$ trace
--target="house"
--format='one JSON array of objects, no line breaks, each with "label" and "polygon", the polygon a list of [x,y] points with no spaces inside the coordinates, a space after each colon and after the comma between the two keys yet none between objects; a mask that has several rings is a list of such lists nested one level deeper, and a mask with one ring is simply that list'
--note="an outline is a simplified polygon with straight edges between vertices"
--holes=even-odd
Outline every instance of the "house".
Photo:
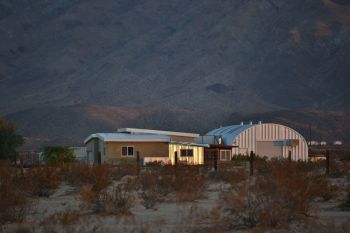
[{"label": "house", "polygon": [[127,128],[117,129],[117,133],[95,133],[86,138],[84,142],[86,146],[88,159],[94,161],[94,163],[118,163],[122,160],[132,160],[139,157],[144,163],[154,161],[161,161],[167,163],[175,164],[175,160],[189,164],[204,164],[204,148],[209,146],[204,144],[195,143],[195,139],[200,136],[198,134],[145,129]]},{"label": "house", "polygon": [[253,124],[251,121],[249,124],[231,125],[232,126],[221,127],[210,131],[204,136],[201,142],[209,144],[209,145],[232,146],[231,154],[229,149],[218,150],[220,159],[228,159],[235,155],[249,155],[250,151],[262,157],[275,158],[289,158],[293,160],[297,160],[308,161],[308,146],[304,137],[299,133],[290,127],[278,124],[268,123],[261,123]]}]

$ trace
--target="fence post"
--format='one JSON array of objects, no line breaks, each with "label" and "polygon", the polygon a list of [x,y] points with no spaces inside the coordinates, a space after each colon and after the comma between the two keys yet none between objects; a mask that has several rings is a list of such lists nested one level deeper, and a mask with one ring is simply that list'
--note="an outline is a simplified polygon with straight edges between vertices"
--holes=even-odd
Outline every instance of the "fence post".
[{"label": "fence post", "polygon": [[291,151],[289,149],[288,154],[288,160],[290,163],[292,159],[291,158]]},{"label": "fence post", "polygon": [[137,151],[136,164],[137,162],[137,175],[139,175],[140,171],[140,158],[139,151]]},{"label": "fence post", "polygon": [[174,153],[174,165],[177,166],[178,160],[178,155],[176,150]]},{"label": "fence post", "polygon": [[330,159],[329,150],[326,150],[326,175],[328,176],[330,172]]},{"label": "fence post", "polygon": [[250,176],[253,176],[254,172],[254,163],[253,165],[254,161],[254,154],[252,150],[250,153],[249,161],[250,165]]},{"label": "fence post", "polygon": [[219,149],[217,149],[215,154],[214,155],[214,162],[213,160],[214,164],[213,162],[214,170],[217,171],[218,165],[218,159],[219,153]]}]

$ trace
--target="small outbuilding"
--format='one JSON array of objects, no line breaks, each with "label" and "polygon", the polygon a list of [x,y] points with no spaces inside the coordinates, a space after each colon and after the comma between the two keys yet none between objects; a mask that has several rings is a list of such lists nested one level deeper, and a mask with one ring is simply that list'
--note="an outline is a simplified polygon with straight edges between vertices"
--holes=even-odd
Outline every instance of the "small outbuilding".
[{"label": "small outbuilding", "polygon": [[[220,144],[232,146],[231,155],[228,156],[240,155],[248,155],[252,151],[256,154],[262,157],[275,158],[287,158],[291,155],[291,159],[297,161],[297,160],[308,161],[308,146],[304,137],[299,133],[290,127],[278,124],[270,123],[263,123],[259,122],[258,124],[252,124],[254,123],[226,126],[215,129],[209,132],[203,137],[201,142],[204,143],[212,144],[211,141],[216,141],[216,144]],[[227,159],[228,155],[225,154],[225,159]]]}]

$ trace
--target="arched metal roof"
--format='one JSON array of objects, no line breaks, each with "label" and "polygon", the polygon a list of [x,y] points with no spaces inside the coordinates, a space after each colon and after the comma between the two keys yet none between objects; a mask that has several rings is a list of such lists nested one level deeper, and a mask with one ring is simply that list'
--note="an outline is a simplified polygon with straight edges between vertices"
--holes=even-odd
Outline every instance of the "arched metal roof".
[{"label": "arched metal roof", "polygon": [[230,125],[232,126],[227,126],[218,128],[211,131],[206,134],[208,136],[221,136],[224,142],[224,144],[229,145],[231,145],[234,139],[242,132],[250,128],[256,126],[254,125]]}]

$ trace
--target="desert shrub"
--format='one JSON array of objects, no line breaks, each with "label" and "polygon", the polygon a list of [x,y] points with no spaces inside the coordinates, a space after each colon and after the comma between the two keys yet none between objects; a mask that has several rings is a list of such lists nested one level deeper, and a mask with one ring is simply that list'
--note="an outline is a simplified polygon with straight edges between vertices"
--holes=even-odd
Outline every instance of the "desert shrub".
[{"label": "desert shrub", "polygon": [[108,164],[96,165],[82,164],[76,163],[74,164],[70,164],[62,168],[62,172],[65,176],[65,180],[67,180],[70,184],[80,186],[91,184],[93,192],[98,193],[102,190],[106,188],[111,182],[111,168]]},{"label": "desert shrub", "polygon": [[178,201],[191,201],[196,199],[202,197],[206,189],[207,181],[206,175],[202,172],[200,167],[185,165],[172,166],[166,165],[161,167],[156,167],[156,169],[149,169],[141,173],[139,177],[139,182],[144,193],[145,197],[150,197],[146,195],[153,192],[152,190],[156,189],[158,193],[158,197],[151,197],[161,201],[166,196],[171,193],[175,193],[176,199]]},{"label": "desert shrub", "polygon": [[43,221],[42,220],[41,224],[49,224],[58,223],[64,225],[69,225],[77,223],[80,219],[80,212],[77,210],[73,210],[69,208],[66,209],[62,211],[58,212],[57,212],[51,215]]},{"label": "desert shrub", "polygon": [[25,189],[31,193],[31,195],[37,196],[46,197],[50,196],[54,190],[58,187],[62,180],[62,178],[58,168],[56,167],[46,166],[44,167],[38,167],[29,169],[26,173],[24,183]]},{"label": "desert shrub", "polygon": [[175,190],[176,196],[177,201],[192,201],[199,198],[203,197],[205,191],[207,187],[207,182],[206,184],[207,179],[205,175],[199,172],[197,167],[193,166],[184,166],[182,167],[178,167],[175,171],[175,177],[174,181],[173,186]]},{"label": "desert shrub", "polygon": [[138,175],[138,168],[135,160],[121,160],[118,165],[113,167],[112,175],[113,179],[117,180],[125,176],[134,176]]},{"label": "desert shrub", "polygon": [[210,178],[216,181],[220,181],[231,184],[236,184],[248,178],[247,177],[246,171],[242,168],[241,169],[225,168],[227,169],[220,169],[217,171],[216,171],[209,173],[209,178]]},{"label": "desert shrub", "polygon": [[317,233],[331,233],[335,232],[340,233],[346,233],[350,232],[350,219],[344,220],[346,221],[341,221],[340,219],[336,222],[333,220],[317,220],[311,219],[313,220],[308,221],[304,224],[299,227],[302,228],[298,231],[300,232],[309,233],[319,232]]},{"label": "desert shrub", "polygon": [[130,190],[130,186],[127,184],[119,184],[115,186],[108,189],[103,190],[97,197],[95,205],[95,211],[99,213],[111,214],[116,215],[131,215],[130,208],[133,206],[135,198],[132,192],[134,190]]},{"label": "desert shrub", "polygon": [[348,178],[347,181],[348,184],[346,192],[346,196],[343,202],[343,203],[340,204],[340,208],[343,210],[348,211],[346,210],[350,210],[350,185],[349,187],[350,178]]},{"label": "desert shrub", "polygon": [[269,172],[256,176],[256,178],[237,186],[235,190],[225,193],[223,196],[226,206],[225,210],[229,219],[232,224],[231,228],[263,226],[270,227],[280,227],[288,225],[288,223],[305,219],[311,212],[311,207],[310,202],[315,198],[324,195],[323,187],[329,184],[323,174],[306,171],[300,168],[300,164],[296,162],[291,162],[283,160],[273,160],[266,163],[269,165]]},{"label": "desert shrub", "polygon": [[[162,183],[162,179],[158,170],[158,169],[153,170],[149,169],[150,170],[143,171],[140,175],[138,179],[139,184],[142,190],[141,196],[142,200],[141,204],[147,209],[154,208],[156,204],[162,201],[163,200],[162,195],[168,193],[169,187],[167,186],[164,191],[164,185],[159,184]],[[160,189],[163,188],[163,190]]]},{"label": "desert shrub", "polygon": [[162,200],[161,196],[159,193],[157,186],[153,186],[153,187],[147,190],[142,191],[142,192],[141,196],[142,200],[141,204],[147,209],[154,209],[157,203],[161,202]]},{"label": "desert shrub", "polygon": [[17,222],[22,220],[25,214],[28,209],[28,199],[24,192],[20,188],[17,184],[16,178],[6,164],[0,164],[0,224],[11,222]]}]

